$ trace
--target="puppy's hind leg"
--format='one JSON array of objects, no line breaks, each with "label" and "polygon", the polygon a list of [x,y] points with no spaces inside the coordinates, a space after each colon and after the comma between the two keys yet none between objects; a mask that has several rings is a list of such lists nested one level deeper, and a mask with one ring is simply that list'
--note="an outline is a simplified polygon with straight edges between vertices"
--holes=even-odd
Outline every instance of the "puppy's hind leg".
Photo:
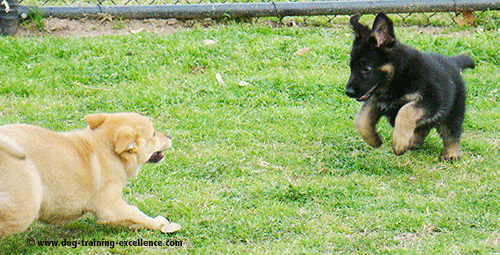
[{"label": "puppy's hind leg", "polygon": [[28,228],[31,223],[37,219],[42,200],[42,185],[36,169],[28,159],[18,159],[4,153],[0,152],[0,183],[0,237],[18,233]]},{"label": "puppy's hind leg", "polygon": [[358,133],[363,139],[366,142],[373,147],[378,147],[382,145],[382,141],[379,135],[376,130],[376,125],[380,119],[382,115],[381,111],[375,106],[370,102],[366,102],[362,107],[358,113],[355,119],[355,126]]},{"label": "puppy's hind leg", "polygon": [[443,141],[444,145],[443,153],[442,155],[443,159],[453,161],[459,159],[460,155],[460,139],[462,131],[462,127],[465,116],[465,93],[463,89],[458,92],[456,96],[454,105],[451,109],[451,111],[446,118],[441,124],[436,127]]},{"label": "puppy's hind leg", "polygon": [[394,129],[392,137],[392,146],[393,150],[396,155],[401,155],[410,149],[415,149],[419,147],[423,142],[429,131],[418,127],[417,122],[423,118],[425,111],[417,106],[415,100],[403,106],[398,112],[395,121]]},{"label": "puppy's hind leg", "polygon": [[460,157],[460,134],[457,135],[453,133],[457,133],[450,129],[446,124],[442,124],[437,127],[437,129],[443,141],[444,145],[442,157],[446,160],[449,161],[454,161],[459,159]]}]

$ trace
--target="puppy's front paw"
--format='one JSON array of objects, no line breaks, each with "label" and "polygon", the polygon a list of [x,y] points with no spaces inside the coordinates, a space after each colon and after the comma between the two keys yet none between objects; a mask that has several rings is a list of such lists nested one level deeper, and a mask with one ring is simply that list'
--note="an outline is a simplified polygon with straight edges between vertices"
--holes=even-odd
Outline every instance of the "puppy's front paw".
[{"label": "puppy's front paw", "polygon": [[181,225],[177,223],[171,223],[162,216],[158,216],[154,219],[160,224],[160,229],[162,233],[172,233],[177,231],[181,229]]},{"label": "puppy's front paw", "polygon": [[395,154],[398,155],[402,155],[406,152],[410,150],[415,150],[419,149],[423,142],[423,140],[419,140],[412,137],[408,142],[404,140],[393,140],[392,143],[392,148]]},{"label": "puppy's front paw", "polygon": [[164,233],[172,233],[177,231],[181,229],[181,225],[177,223],[169,223],[161,228],[161,232]]},{"label": "puppy's front paw", "polygon": [[393,150],[396,155],[402,155],[409,150],[415,150],[419,148],[422,144],[424,140],[420,137],[412,134],[396,133],[397,132],[393,133],[393,137],[391,145]]},{"label": "puppy's front paw", "polygon": [[411,136],[407,135],[406,136],[393,134],[393,137],[391,145],[393,150],[396,155],[402,155],[406,152],[412,147],[411,144]]},{"label": "puppy's front paw", "polygon": [[382,140],[379,135],[375,133],[370,137],[363,137],[364,140],[371,146],[375,148],[377,148],[381,146],[382,144]]},{"label": "puppy's front paw", "polygon": [[408,144],[404,145],[405,144],[394,143],[393,141],[392,146],[393,152],[397,155],[402,155],[407,151],[409,150],[410,146]]}]

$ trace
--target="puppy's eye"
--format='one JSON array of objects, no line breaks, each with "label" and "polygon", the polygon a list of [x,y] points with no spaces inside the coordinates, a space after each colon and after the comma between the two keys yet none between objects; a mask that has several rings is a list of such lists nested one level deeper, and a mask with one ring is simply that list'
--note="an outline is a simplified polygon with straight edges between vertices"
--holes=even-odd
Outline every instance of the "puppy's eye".
[{"label": "puppy's eye", "polygon": [[154,137],[152,138],[156,137],[156,132],[154,132],[152,137]]},{"label": "puppy's eye", "polygon": [[364,66],[366,67],[363,67],[362,72],[363,74],[367,74],[371,72],[372,71],[372,67],[368,66]]}]

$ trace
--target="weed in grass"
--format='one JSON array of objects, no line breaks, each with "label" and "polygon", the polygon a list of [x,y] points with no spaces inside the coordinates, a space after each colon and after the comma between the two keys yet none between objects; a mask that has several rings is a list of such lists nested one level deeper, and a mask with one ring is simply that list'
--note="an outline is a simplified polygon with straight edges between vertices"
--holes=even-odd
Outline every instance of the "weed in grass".
[{"label": "weed in grass", "polygon": [[121,29],[123,28],[125,23],[124,23],[125,21],[120,17],[118,20],[117,19],[113,25],[113,29]]},{"label": "weed in grass", "polygon": [[21,24],[26,27],[30,27],[32,23],[33,24],[37,30],[42,31],[44,30],[44,23],[43,14],[38,8],[34,7],[29,7],[33,9],[31,9],[31,13],[29,16],[23,17],[22,18],[23,20]]}]

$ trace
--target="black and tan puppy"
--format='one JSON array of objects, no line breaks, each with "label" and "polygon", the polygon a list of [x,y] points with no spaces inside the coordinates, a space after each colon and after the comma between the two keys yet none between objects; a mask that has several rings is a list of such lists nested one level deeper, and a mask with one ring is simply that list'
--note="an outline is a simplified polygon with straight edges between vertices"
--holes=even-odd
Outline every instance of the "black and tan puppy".
[{"label": "black and tan puppy", "polygon": [[371,29],[367,26],[359,23],[360,14],[353,16],[350,20],[355,34],[350,61],[351,74],[345,91],[348,96],[364,103],[355,120],[355,125],[358,132],[367,143],[374,147],[379,147],[383,142],[374,127],[382,116],[387,117],[390,123],[394,128],[392,136],[392,148],[395,154],[400,155],[411,149],[416,149],[420,147],[431,129],[436,127],[444,143],[443,158],[447,160],[455,160],[459,158],[460,152],[459,145],[465,110],[465,86],[460,74],[464,68],[474,68],[474,61],[469,55],[462,55],[448,57],[433,53],[424,53],[405,45],[397,40],[395,36],[392,21],[383,13],[379,13],[376,18]]}]

